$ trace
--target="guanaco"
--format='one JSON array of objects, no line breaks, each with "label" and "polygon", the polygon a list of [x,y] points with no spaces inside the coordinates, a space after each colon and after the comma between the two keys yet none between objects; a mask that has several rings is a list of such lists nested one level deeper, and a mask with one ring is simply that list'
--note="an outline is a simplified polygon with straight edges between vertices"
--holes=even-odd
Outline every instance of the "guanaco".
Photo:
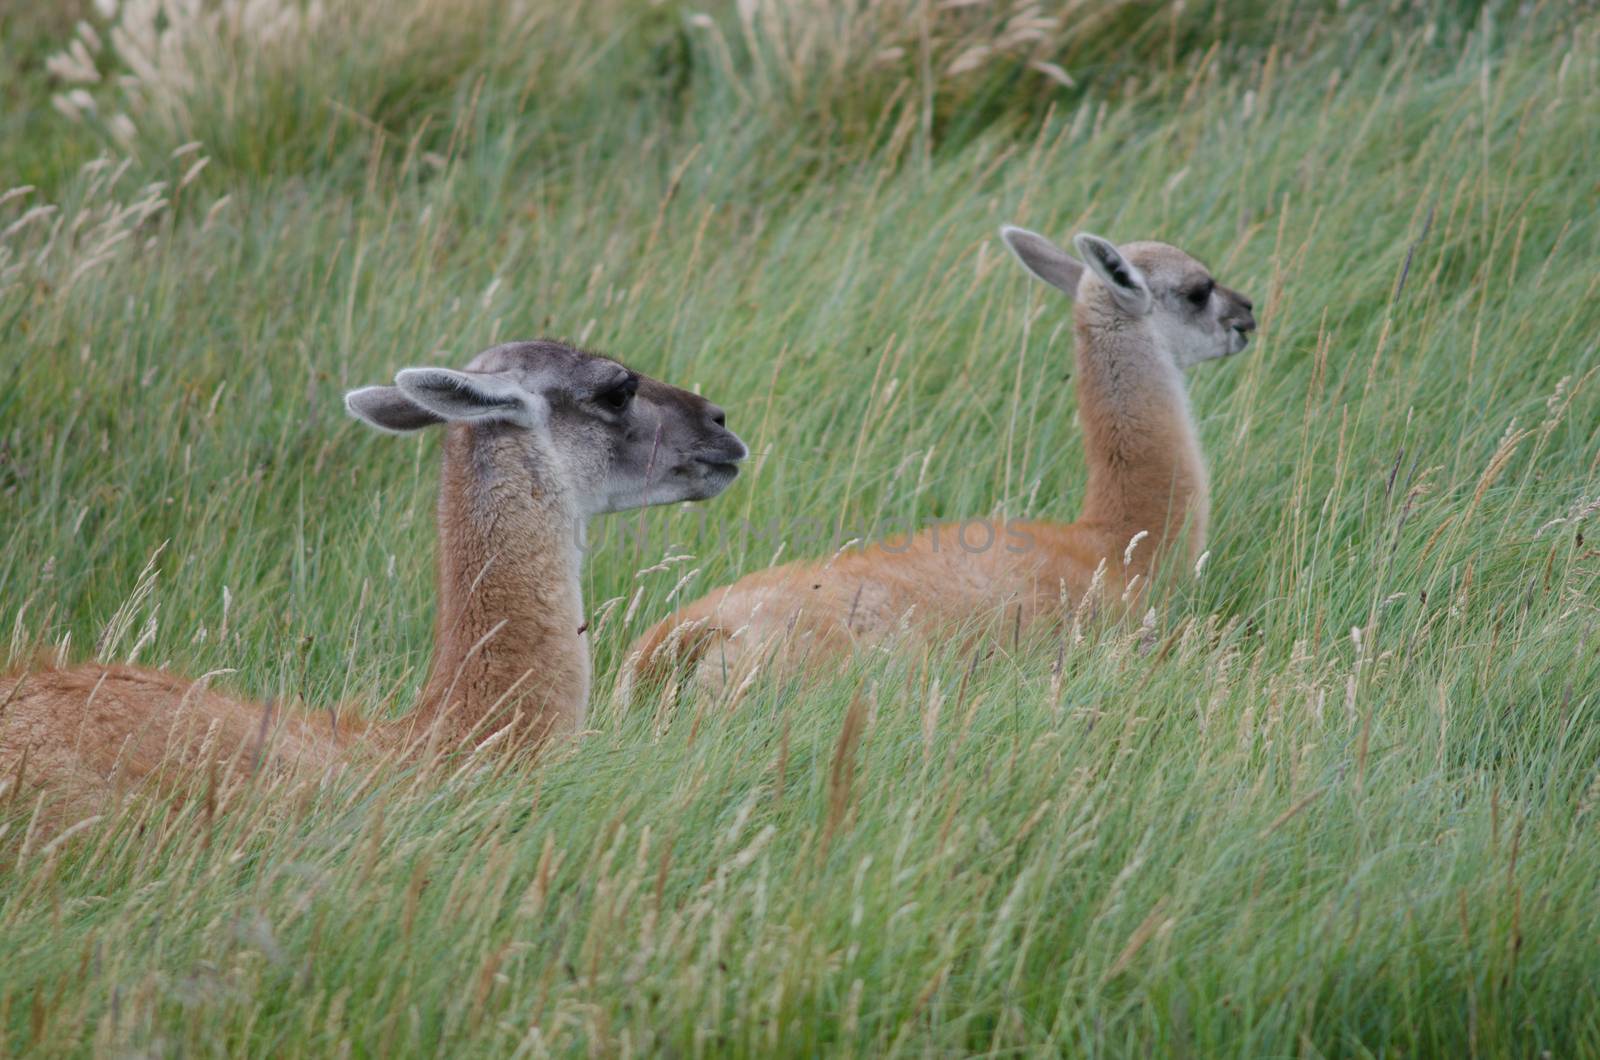
[{"label": "guanaco", "polygon": [[662,681],[678,667],[694,668],[690,680],[704,687],[744,686],[758,669],[830,664],[859,646],[880,644],[897,635],[931,644],[966,621],[987,616],[1009,631],[1079,608],[1091,590],[1107,601],[1136,600],[1153,571],[1185,533],[1191,562],[1203,552],[1209,518],[1209,479],[1189,406],[1183,371],[1199,362],[1239,353],[1256,327],[1249,298],[1216,282],[1201,262],[1165,242],[1136,242],[1121,246],[1085,232],[1074,239],[1081,261],[1038,233],[1006,225],[1001,237],[1028,272],[1074,299],[1078,409],[1085,435],[1088,481],[1082,516],[1071,524],[974,519],[959,527],[937,526],[814,562],[796,562],[760,571],[713,591],[662,620],[633,644],[619,689],[626,700],[642,681]]},{"label": "guanaco", "polygon": [[724,411],[703,398],[631,371],[617,361],[551,340],[503,344],[477,354],[465,371],[430,366],[399,371],[394,384],[352,390],[344,399],[350,414],[382,432],[403,433],[446,424],[437,516],[437,612],[431,673],[412,715],[388,723],[343,719],[335,726],[328,712],[285,712],[211,691],[206,682],[133,666],[94,664],[36,670],[0,680],[0,784],[50,789],[64,808],[90,809],[106,792],[142,783],[164,765],[244,758],[253,769],[264,755],[281,767],[331,765],[357,743],[388,749],[453,748],[503,732],[498,744],[528,748],[580,728],[589,695],[590,667],[580,580],[584,526],[597,515],[651,505],[712,498],[731,484],[748,449],[726,426]]}]

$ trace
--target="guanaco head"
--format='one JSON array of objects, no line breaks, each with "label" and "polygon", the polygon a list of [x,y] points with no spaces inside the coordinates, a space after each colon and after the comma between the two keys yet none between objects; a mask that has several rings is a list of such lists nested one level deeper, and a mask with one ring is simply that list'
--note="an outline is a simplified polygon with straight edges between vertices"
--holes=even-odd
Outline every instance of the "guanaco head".
[{"label": "guanaco head", "polygon": [[344,400],[351,415],[382,431],[400,433],[448,422],[510,440],[551,487],[562,491],[582,516],[716,496],[732,482],[749,450],[726,426],[723,410],[699,396],[642,375],[609,358],[550,341],[504,343],[479,353],[463,371],[433,366],[400,370],[394,386],[371,386],[349,392]]},{"label": "guanaco head", "polygon": [[1082,258],[1081,262],[1041,234],[1008,225],[1001,229],[1002,237],[1024,267],[1032,274],[1076,299],[1091,316],[1115,326],[1135,322],[1151,329],[1159,347],[1169,352],[1180,368],[1242,351],[1256,325],[1252,302],[1241,293],[1216,283],[1207,267],[1183,251],[1162,242],[1136,242],[1119,247],[1098,236],[1080,232],[1073,241]]}]

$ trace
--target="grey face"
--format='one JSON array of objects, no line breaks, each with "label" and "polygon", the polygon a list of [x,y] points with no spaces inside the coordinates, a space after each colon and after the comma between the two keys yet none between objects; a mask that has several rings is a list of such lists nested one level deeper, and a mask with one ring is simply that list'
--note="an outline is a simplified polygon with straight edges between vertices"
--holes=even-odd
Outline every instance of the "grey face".
[{"label": "grey face", "polygon": [[701,397],[634,372],[614,360],[551,341],[506,343],[478,354],[464,372],[438,368],[408,369],[398,374],[395,387],[370,387],[347,394],[347,405],[355,416],[384,430],[410,430],[439,421],[465,422],[522,438],[532,460],[548,468],[584,516],[671,502],[707,499],[723,491],[737,475],[737,464],[749,454],[745,444],[726,427],[723,411]]},{"label": "grey face", "polygon": [[713,498],[731,483],[748,451],[742,441],[726,428],[723,410],[699,396],[644,376],[611,359],[550,341],[508,344],[483,352],[469,366],[470,370],[500,374],[514,379],[524,389],[543,396],[548,406],[548,437],[551,450],[586,514],[601,514],[657,504]]},{"label": "grey face", "polygon": [[1217,283],[1206,266],[1178,248],[1162,243],[1135,243],[1119,248],[1125,258],[1142,273],[1150,294],[1150,323],[1162,335],[1180,367],[1237,353],[1245,348],[1256,325],[1251,300],[1239,292]]},{"label": "grey face", "polygon": [[1002,229],[1002,237],[1024,267],[1040,279],[1078,300],[1098,307],[1100,311],[1145,322],[1180,368],[1242,351],[1256,325],[1251,301],[1241,293],[1216,283],[1207,267],[1175,246],[1158,242],[1136,242],[1119,247],[1099,237],[1082,232],[1073,241],[1083,260],[1074,257],[1040,234],[1008,225]]}]

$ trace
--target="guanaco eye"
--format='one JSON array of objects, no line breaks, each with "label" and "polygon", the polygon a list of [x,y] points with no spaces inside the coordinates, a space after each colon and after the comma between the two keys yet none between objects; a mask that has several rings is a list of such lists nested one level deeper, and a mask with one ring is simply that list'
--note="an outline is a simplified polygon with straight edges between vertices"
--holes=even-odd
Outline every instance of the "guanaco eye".
[{"label": "guanaco eye", "polygon": [[638,377],[630,376],[596,396],[596,403],[610,412],[619,413],[625,410],[631,402],[638,388]]},{"label": "guanaco eye", "polygon": [[1197,308],[1205,306],[1209,300],[1214,288],[1214,281],[1208,281],[1189,290],[1186,295],[1187,299]]}]

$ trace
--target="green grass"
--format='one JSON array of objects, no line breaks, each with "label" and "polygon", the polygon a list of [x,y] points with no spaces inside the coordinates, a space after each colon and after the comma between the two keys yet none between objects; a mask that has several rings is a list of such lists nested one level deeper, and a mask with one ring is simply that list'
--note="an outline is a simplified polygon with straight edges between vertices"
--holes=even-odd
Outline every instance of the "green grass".
[{"label": "green grass", "polygon": [[[1004,63],[949,88],[895,67],[785,95],[731,11],[712,5],[725,51],[675,5],[540,6],[521,30],[461,0],[443,21],[362,23],[228,91],[196,96],[188,125],[141,122],[128,170],[82,175],[100,134],[52,112],[41,60],[72,28],[0,12],[0,58],[9,69],[0,186],[39,185],[0,209],[0,232],[42,201],[62,210],[11,235],[0,308],[0,633],[14,659],[43,647],[87,658],[152,559],[158,576],[106,654],[218,679],[237,693],[407,711],[428,662],[436,439],[379,438],[342,416],[342,390],[512,337],[563,334],[719,401],[758,456],[724,498],[599,526],[585,588],[595,620],[596,695],[587,739],[540,764],[479,760],[246,788],[211,821],[198,804],[128,803],[57,846],[31,837],[26,796],[0,809],[0,1052],[785,1054],[1588,1055],[1600,1052],[1600,526],[1585,505],[1600,498],[1600,20],[1580,8],[1353,7],[1275,20],[1268,7],[1197,5],[1192,25],[1123,19],[1057,43],[1081,82],[1067,90]],[[738,710],[646,704],[624,714],[605,698],[627,643],[677,602],[744,573],[858,533],[980,514],[1072,519],[1084,485],[1065,302],[1026,280],[994,236],[1010,220],[1065,238],[1077,229],[1184,245],[1257,302],[1262,332],[1247,354],[1196,373],[1192,397],[1214,477],[1212,550],[1202,576],[1169,579],[1152,624],[922,657],[866,655],[847,673],[755,686]],[[106,215],[159,179],[163,203],[141,222]],[[214,160],[186,188],[174,185],[201,154]]]}]

